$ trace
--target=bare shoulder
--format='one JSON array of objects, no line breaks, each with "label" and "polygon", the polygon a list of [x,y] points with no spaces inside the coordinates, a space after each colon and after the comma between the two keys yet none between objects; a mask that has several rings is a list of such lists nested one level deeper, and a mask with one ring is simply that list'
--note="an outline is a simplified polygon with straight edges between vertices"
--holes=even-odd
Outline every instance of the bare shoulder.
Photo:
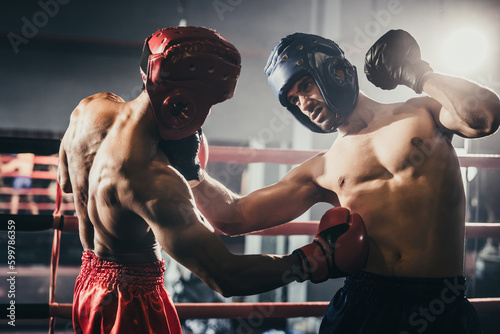
[{"label": "bare shoulder", "polygon": [[113,124],[114,124],[118,114],[124,104],[124,100],[115,94],[106,92],[92,95],[81,100],[71,114],[68,127],[62,140],[62,144],[69,155],[74,151],[70,148],[77,148],[77,152],[81,152],[83,147],[87,148],[83,151],[89,152],[88,148],[93,148],[89,150],[95,152]]},{"label": "bare shoulder", "polygon": [[408,108],[410,112],[419,113],[419,115],[427,115],[432,121],[436,129],[442,134],[451,139],[453,132],[444,125],[442,121],[442,112],[443,108],[442,104],[433,98],[428,96],[423,97],[412,98],[404,104],[412,108]]},{"label": "bare shoulder", "polygon": [[154,162],[142,173],[134,173],[137,176],[128,178],[128,191],[123,191],[122,194],[127,194],[127,198],[123,198],[123,202],[131,209],[150,223],[157,224],[166,224],[173,226],[182,221],[182,214],[192,215],[195,210],[195,202],[189,187],[187,183],[181,175],[171,166],[167,164],[159,162]]},{"label": "bare shoulder", "polygon": [[100,92],[102,93],[97,93],[87,97],[83,99],[80,103],[80,105],[87,105],[93,102],[100,101],[102,101],[125,102],[121,97],[113,93],[109,92]]},{"label": "bare shoulder", "polygon": [[405,104],[406,105],[422,109],[422,108],[428,110],[430,113],[431,111],[440,109],[442,106],[438,101],[431,97],[427,96],[422,96],[424,97],[418,97],[409,99]]},{"label": "bare shoulder", "polygon": [[331,147],[330,149],[322,151],[316,154],[291,170],[285,175],[279,183],[286,183],[293,187],[295,185],[296,189],[300,189],[308,194],[307,196],[315,202],[325,201],[329,201],[330,192],[325,190],[329,188],[327,187],[329,172],[327,169],[328,164],[327,162],[328,156],[332,155]]},{"label": "bare shoulder", "polygon": [[80,113],[89,111],[94,112],[98,112],[102,110],[108,109],[102,107],[108,107],[116,103],[123,103],[125,102],[122,98],[115,94],[108,92],[102,92],[87,97],[81,100],[73,113],[79,115]]},{"label": "bare shoulder", "polygon": [[92,95],[81,100],[77,107],[72,111],[70,122],[70,127],[75,126],[81,129],[83,124],[93,127],[97,130],[101,130],[110,126],[113,122],[121,106],[125,102],[122,98],[115,94],[107,92],[103,92]]},{"label": "bare shoulder", "polygon": [[314,182],[318,176],[323,174],[324,170],[325,162],[325,156],[329,150],[325,150],[316,154],[302,163],[295,167],[288,173],[284,176],[283,180],[296,180],[301,182],[308,181]]}]

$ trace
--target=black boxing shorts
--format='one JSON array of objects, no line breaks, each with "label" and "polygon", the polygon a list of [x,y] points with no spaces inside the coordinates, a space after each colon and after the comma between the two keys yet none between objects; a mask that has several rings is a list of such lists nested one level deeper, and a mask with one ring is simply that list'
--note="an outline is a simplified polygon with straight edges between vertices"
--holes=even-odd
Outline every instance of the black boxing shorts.
[{"label": "black boxing shorts", "polygon": [[414,278],[381,276],[365,272],[361,272],[346,278],[344,285],[335,295],[328,307],[320,327],[319,334],[441,334],[445,333],[464,334],[479,334],[483,333],[476,311],[464,295],[466,287],[465,277],[461,276],[444,278]]}]

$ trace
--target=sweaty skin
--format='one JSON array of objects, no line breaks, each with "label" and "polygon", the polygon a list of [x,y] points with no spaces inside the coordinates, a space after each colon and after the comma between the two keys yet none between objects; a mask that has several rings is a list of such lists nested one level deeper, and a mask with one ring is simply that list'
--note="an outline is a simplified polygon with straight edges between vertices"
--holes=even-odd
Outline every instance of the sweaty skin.
[{"label": "sweaty skin", "polygon": [[[381,104],[361,93],[355,110],[349,115],[341,118],[337,137],[331,147],[294,168],[277,183],[243,196],[233,194],[205,173],[205,180],[193,190],[199,208],[211,223],[228,234],[238,234],[271,227],[293,220],[316,203],[323,202],[345,207],[360,214],[366,223],[369,243],[369,257],[364,270],[381,275],[413,277],[441,277],[462,275],[464,258],[465,198],[458,159],[451,142],[454,133],[471,139],[493,134],[500,124],[500,103],[497,95],[485,88],[463,79],[432,73],[424,78],[423,90],[430,96],[414,98],[403,103]],[[307,84],[308,77],[302,77],[289,91],[288,100],[299,107],[315,124],[327,131],[334,130],[336,115],[328,109],[315,83]]]},{"label": "sweaty skin", "polygon": [[281,256],[259,255],[240,256],[231,254],[218,236],[197,209],[187,182],[170,164],[163,152],[157,148],[160,138],[153,118],[147,94],[143,91],[138,98],[130,102],[125,102],[119,97],[110,93],[100,93],[84,99],[72,113],[70,123],[61,144],[58,178],[64,192],[73,192],[80,225],[80,237],[84,250],[91,250],[101,259],[123,263],[141,263],[161,260],[160,247],[203,280],[208,285],[225,296],[252,294],[277,288],[298,278],[293,269],[298,267],[298,257],[291,255]]}]

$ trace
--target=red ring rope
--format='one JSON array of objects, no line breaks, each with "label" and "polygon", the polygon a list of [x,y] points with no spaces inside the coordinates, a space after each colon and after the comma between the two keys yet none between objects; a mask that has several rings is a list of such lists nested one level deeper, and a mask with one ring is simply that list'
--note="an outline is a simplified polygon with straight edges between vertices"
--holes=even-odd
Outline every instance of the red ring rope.
[{"label": "red ring rope", "polygon": [[[176,303],[175,307],[181,319],[198,319],[221,318],[253,318],[257,317],[268,318],[314,317],[322,317],[324,314],[329,302],[307,302],[299,303],[267,302],[263,303]],[[54,317],[71,319],[72,311],[72,304],[66,303],[51,303],[49,304],[22,304],[16,305],[17,315],[19,319],[28,319]],[[500,297],[493,298],[470,298],[469,300],[478,313],[495,312],[500,312]],[[0,304],[0,309],[6,309],[8,304]]]},{"label": "red ring rope", "polygon": [[[54,229],[54,234],[52,247],[50,268],[51,272],[50,276],[49,297],[49,305],[54,305],[55,303],[56,284],[58,263],[59,261],[60,250],[61,230]],[[62,202],[62,190],[57,182],[56,207],[53,214],[54,218],[55,226],[59,225],[61,218],[60,209]],[[49,334],[53,334],[55,330],[55,324],[56,320],[55,317],[51,317],[49,323]]]},{"label": "red ring rope", "polygon": [[[312,157],[322,151],[316,150],[307,150],[277,149],[270,148],[264,149],[256,149],[244,147],[209,146],[210,152],[209,161],[214,162],[221,162],[247,164],[249,163],[262,162],[290,165],[299,164]],[[500,169],[500,155],[496,154],[468,154],[458,156],[461,167],[476,167],[482,169]]]},{"label": "red ring rope", "polygon": [[[78,233],[78,217],[66,215],[20,215],[0,214],[0,218],[5,222],[11,219],[19,221],[15,227],[20,231],[38,231],[50,229],[57,229],[65,232]],[[277,226],[264,230],[248,233],[254,235],[276,236],[279,235],[315,235],[318,227],[319,221],[294,222],[294,221]],[[466,223],[466,238],[500,237],[500,223]],[[0,230],[6,231],[8,227],[6,223],[0,226]]]}]

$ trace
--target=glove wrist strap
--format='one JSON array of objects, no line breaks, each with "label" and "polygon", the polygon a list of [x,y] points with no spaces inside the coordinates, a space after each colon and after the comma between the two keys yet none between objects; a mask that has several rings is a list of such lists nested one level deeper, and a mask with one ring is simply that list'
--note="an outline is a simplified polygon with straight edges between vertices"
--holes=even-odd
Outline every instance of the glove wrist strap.
[{"label": "glove wrist strap", "polygon": [[305,268],[306,264],[307,258],[303,251],[300,249],[295,249],[292,254],[296,255],[299,259],[300,264],[297,282],[303,282],[309,279],[310,275],[307,269]]},{"label": "glove wrist strap", "polygon": [[416,74],[415,79],[411,84],[407,85],[408,86],[414,90],[417,94],[421,94],[422,92],[423,84],[424,80],[423,80],[428,74],[433,72],[433,70],[428,63],[424,61],[421,61],[414,65],[414,70]]},{"label": "glove wrist strap", "polygon": [[429,66],[429,69],[422,74],[419,78],[419,79],[416,83],[414,91],[419,94],[422,93],[423,89],[423,85],[425,81],[425,79],[428,75],[433,73],[433,71]]}]

